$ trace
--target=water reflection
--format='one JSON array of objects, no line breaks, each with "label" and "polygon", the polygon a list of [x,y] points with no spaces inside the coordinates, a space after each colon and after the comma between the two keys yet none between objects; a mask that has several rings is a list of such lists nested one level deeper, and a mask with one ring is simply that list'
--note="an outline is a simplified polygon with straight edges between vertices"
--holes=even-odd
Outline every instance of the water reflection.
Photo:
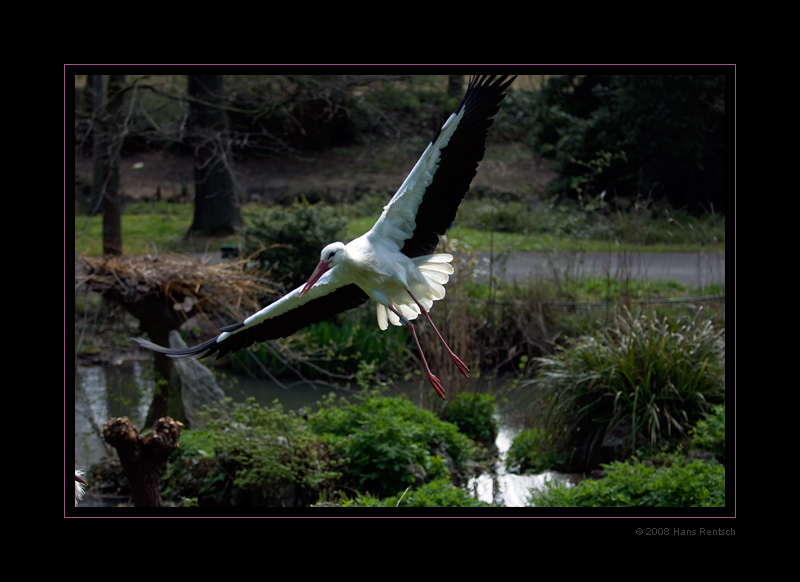
[{"label": "water reflection", "polygon": [[103,457],[112,454],[113,450],[102,440],[102,424],[113,417],[126,416],[141,429],[146,417],[149,404],[152,399],[155,384],[152,377],[152,363],[137,361],[125,361],[121,365],[112,367],[96,366],[78,366],[76,370],[75,383],[75,467],[88,468]]},{"label": "water reflection", "polygon": [[500,454],[494,473],[481,475],[468,481],[467,489],[479,500],[507,507],[524,507],[528,505],[529,489],[543,490],[547,483],[555,480],[570,483],[568,475],[548,471],[534,475],[518,475],[506,473],[504,460],[514,438],[520,430],[504,425],[501,416],[501,428],[495,442]]}]

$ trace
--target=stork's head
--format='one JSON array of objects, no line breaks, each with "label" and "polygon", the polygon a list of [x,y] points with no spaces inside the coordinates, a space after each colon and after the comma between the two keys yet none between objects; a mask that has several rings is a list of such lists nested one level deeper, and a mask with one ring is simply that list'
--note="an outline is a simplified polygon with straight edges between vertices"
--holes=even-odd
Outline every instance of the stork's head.
[{"label": "stork's head", "polygon": [[300,296],[304,295],[317,281],[322,275],[336,265],[344,254],[345,245],[341,242],[333,242],[322,249],[320,256],[320,261],[306,284],[300,292]]}]

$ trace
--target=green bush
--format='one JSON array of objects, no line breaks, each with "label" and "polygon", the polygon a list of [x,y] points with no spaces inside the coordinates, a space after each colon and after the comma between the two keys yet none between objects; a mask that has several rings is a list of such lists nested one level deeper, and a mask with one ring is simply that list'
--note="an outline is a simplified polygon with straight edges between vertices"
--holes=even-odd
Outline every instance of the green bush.
[{"label": "green bush", "polygon": [[698,421],[696,425],[690,432],[692,439],[691,447],[693,451],[707,451],[713,453],[717,460],[724,463],[725,455],[725,405],[716,405],[711,411],[703,420]]},{"label": "green bush", "polygon": [[448,479],[438,479],[415,489],[410,489],[404,492],[382,499],[370,494],[360,495],[352,500],[347,500],[342,503],[342,507],[476,507],[493,507],[490,503],[484,502],[472,497],[465,491],[455,486]]},{"label": "green bush", "polygon": [[459,393],[449,400],[440,415],[441,420],[455,424],[460,431],[476,442],[486,445],[493,444],[498,434],[499,426],[497,415],[497,408],[493,396],[486,394]]},{"label": "green bush", "polygon": [[655,314],[634,317],[626,310],[618,319],[616,325],[579,340],[553,357],[537,359],[541,365],[537,383],[547,394],[544,408],[546,429],[554,435],[564,435],[562,449],[573,453],[572,463],[575,470],[583,471],[603,461],[600,449],[613,456],[605,461],[623,458],[635,452],[639,446],[661,447],[688,435],[688,430],[709,411],[711,405],[724,402],[725,380],[724,353],[724,330],[716,330],[710,321],[687,317],[675,325]]},{"label": "green bush", "polygon": [[540,93],[534,112],[537,122],[528,135],[534,149],[555,160],[560,177],[551,187],[555,190],[577,197],[594,197],[604,191],[632,202],[644,197],[667,202],[674,208],[691,207],[693,211],[714,209],[724,212],[726,193],[725,167],[726,149],[725,115],[726,75],[560,75],[551,77]]},{"label": "green bush", "polygon": [[506,95],[492,125],[491,134],[497,141],[512,141],[522,142],[526,141],[530,133],[534,131],[539,121],[534,113],[539,102],[539,92],[527,90],[517,87]]},{"label": "green bush", "polygon": [[333,210],[330,206],[321,203],[313,205],[304,199],[297,201],[290,207],[275,206],[263,208],[260,212],[251,216],[251,224],[242,229],[244,255],[248,257],[252,256],[269,275],[272,280],[283,285],[288,291],[306,282],[319,261],[320,252],[327,244],[341,239],[348,220]]},{"label": "green bush", "polygon": [[291,412],[285,412],[277,401],[272,407],[260,407],[253,398],[240,405],[227,399],[217,407],[208,411],[208,421],[203,429],[183,431],[180,447],[170,460],[164,475],[165,496],[197,498],[201,505],[286,506],[305,506],[315,499],[324,482],[337,476],[319,439],[310,432],[305,421]]},{"label": "green bush", "polygon": [[725,507],[725,468],[716,462],[686,461],[671,466],[657,467],[644,464],[635,458],[624,462],[618,461],[602,466],[608,476],[597,480],[585,480],[573,487],[560,483],[548,482],[546,489],[540,491],[532,490],[528,503],[537,507]]},{"label": "green bush", "polygon": [[511,473],[520,474],[541,472],[550,469],[562,467],[567,460],[569,455],[558,450],[553,435],[539,428],[521,430],[514,438],[507,452],[505,461],[507,470]]},{"label": "green bush", "polygon": [[471,451],[469,439],[458,431],[455,425],[442,421],[431,412],[419,408],[405,398],[358,396],[355,403],[327,401],[319,411],[309,415],[309,424],[314,433],[324,440],[334,455],[341,463],[338,468],[342,473],[339,488],[382,496],[390,495],[409,486],[415,486],[465,469]]}]

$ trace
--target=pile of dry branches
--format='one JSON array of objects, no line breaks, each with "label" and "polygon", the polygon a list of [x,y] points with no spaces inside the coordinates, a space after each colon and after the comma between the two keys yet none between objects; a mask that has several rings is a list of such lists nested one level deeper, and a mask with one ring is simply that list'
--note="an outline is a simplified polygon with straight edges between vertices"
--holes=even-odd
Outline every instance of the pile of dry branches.
[{"label": "pile of dry branches", "polygon": [[133,303],[148,295],[159,295],[172,304],[173,309],[187,318],[197,313],[207,316],[211,314],[226,315],[234,320],[239,320],[243,314],[249,315],[260,308],[258,297],[264,294],[275,292],[272,286],[255,272],[246,268],[246,260],[211,265],[182,255],[170,254],[92,258],[76,254],[76,293],[82,289],[104,294],[110,291],[124,298],[126,302]]}]

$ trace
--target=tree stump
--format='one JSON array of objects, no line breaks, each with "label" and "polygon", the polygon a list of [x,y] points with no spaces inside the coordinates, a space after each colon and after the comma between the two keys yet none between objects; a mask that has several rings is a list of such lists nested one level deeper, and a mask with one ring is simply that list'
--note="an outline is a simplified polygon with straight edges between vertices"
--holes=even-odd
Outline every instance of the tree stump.
[{"label": "tree stump", "polygon": [[158,419],[149,433],[140,436],[138,428],[126,417],[111,419],[103,425],[103,438],[118,451],[123,470],[131,483],[133,505],[137,507],[162,507],[161,488],[161,476],[164,465],[170,456],[178,447],[183,424],[168,417]]}]

